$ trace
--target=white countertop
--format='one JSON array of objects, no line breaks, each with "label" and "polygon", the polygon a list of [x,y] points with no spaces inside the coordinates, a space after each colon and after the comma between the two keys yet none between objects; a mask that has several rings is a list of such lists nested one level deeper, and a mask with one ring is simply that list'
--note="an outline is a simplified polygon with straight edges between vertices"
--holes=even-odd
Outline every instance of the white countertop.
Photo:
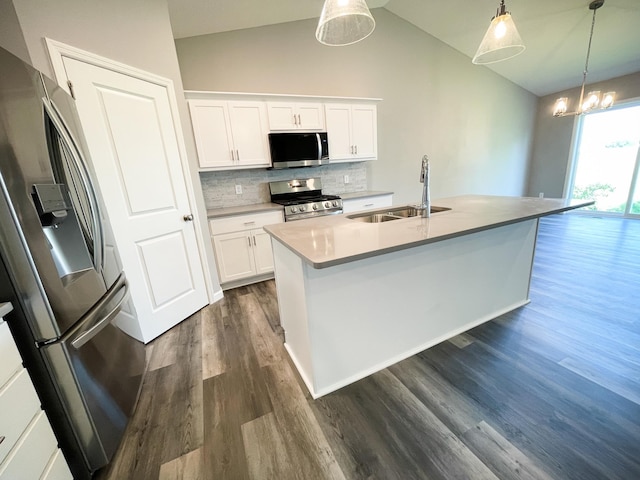
[{"label": "white countertop", "polygon": [[451,210],[434,214],[429,218],[415,217],[380,223],[366,223],[349,219],[346,215],[335,215],[266,226],[266,231],[316,269],[324,268],[387,253],[443,240],[589,205],[591,201],[569,202],[563,199],[467,195],[434,200],[431,205],[451,208]]},{"label": "white countertop", "polygon": [[5,303],[0,303],[0,322],[2,321],[2,317],[3,317],[14,309],[10,302],[3,302]]}]

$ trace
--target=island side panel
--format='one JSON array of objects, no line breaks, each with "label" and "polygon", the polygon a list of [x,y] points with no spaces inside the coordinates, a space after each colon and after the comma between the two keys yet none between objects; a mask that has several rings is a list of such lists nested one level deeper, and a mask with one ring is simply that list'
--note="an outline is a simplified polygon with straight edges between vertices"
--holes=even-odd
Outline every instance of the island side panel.
[{"label": "island side panel", "polygon": [[307,263],[302,263],[308,327],[306,331],[310,343],[313,386],[311,393],[316,398],[371,374],[449,338],[527,303],[538,221],[535,219],[324,269],[315,269]]},{"label": "island side panel", "polygon": [[274,272],[276,279],[276,286],[281,326],[285,333],[285,347],[310,392],[315,391],[311,355],[311,346],[309,338],[304,272],[302,259],[292,252],[278,241],[272,237],[272,246],[274,258]]}]

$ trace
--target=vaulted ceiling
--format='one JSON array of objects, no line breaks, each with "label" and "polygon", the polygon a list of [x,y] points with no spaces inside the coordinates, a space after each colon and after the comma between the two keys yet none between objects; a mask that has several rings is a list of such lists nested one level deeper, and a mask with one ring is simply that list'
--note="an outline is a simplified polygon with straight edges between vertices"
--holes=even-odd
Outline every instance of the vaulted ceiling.
[{"label": "vaulted ceiling", "polygon": [[[582,78],[593,12],[588,7],[590,0],[505,0],[506,6],[511,13],[526,47],[524,53],[511,59],[487,66],[499,74],[537,95],[542,96],[580,85]],[[324,0],[169,0],[170,17],[175,38],[181,38],[281,23],[319,17]],[[499,3],[495,0],[367,0],[370,9],[384,8],[461,52],[472,58]],[[597,13],[589,66],[588,82],[590,83],[640,71],[640,0],[607,0]]]}]

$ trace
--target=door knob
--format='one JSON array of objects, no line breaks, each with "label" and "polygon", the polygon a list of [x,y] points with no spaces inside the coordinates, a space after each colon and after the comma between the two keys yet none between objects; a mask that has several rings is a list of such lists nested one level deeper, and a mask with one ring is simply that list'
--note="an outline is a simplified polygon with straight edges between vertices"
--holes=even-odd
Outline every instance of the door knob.
[{"label": "door knob", "polygon": [[186,222],[193,221],[193,217],[194,218],[192,214],[187,214],[183,216],[183,220]]}]

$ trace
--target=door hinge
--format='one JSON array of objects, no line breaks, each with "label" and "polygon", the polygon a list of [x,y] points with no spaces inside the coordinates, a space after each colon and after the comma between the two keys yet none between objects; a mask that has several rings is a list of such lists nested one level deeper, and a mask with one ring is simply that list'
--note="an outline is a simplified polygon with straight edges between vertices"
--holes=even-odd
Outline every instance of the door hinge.
[{"label": "door hinge", "polygon": [[75,100],[75,96],[73,88],[73,85],[71,81],[69,79],[67,82],[67,85],[69,89],[69,91],[73,99]]}]

